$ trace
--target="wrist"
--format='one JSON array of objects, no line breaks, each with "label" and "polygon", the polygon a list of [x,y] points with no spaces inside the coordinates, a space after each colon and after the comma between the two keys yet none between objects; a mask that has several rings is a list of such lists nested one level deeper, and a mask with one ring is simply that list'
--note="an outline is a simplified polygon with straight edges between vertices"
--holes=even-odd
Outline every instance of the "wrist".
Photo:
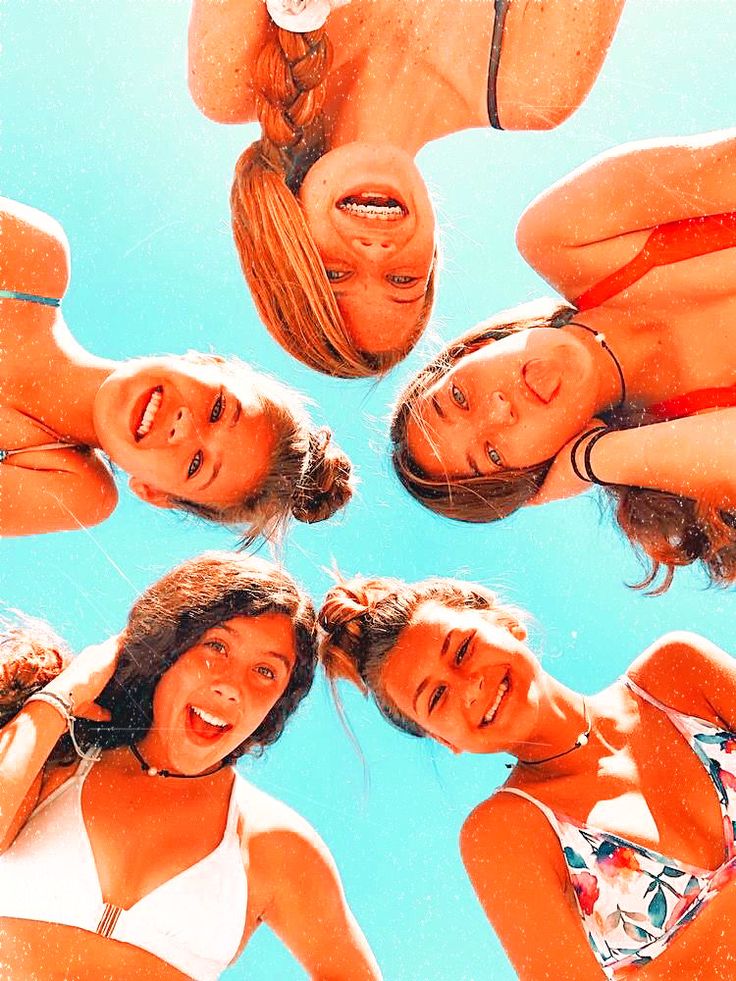
[{"label": "wrist", "polygon": [[53,688],[53,682],[40,690],[34,693],[26,700],[26,705],[30,702],[39,702],[47,704],[54,709],[63,721],[66,727],[70,727],[74,716],[74,701],[72,695],[67,691],[62,688]]},{"label": "wrist", "polygon": [[571,466],[576,476],[582,481],[604,487],[614,485],[614,482],[601,479],[594,471],[591,458],[593,449],[599,441],[613,431],[607,425],[601,425],[585,432],[575,441],[570,451],[570,458]]},{"label": "wrist", "polygon": [[53,729],[55,738],[60,737],[68,728],[67,716],[60,706],[50,699],[37,697],[42,693],[38,692],[29,697],[23,705],[23,710],[31,710],[34,714],[38,713],[39,721],[43,720],[44,731],[49,731]]}]

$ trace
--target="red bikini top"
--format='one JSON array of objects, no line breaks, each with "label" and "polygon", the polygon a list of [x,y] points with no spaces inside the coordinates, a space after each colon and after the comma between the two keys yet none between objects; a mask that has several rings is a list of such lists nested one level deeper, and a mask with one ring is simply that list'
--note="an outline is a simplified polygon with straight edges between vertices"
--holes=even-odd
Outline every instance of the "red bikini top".
[{"label": "red bikini top", "polygon": [[[630,261],[571,302],[582,312],[595,308],[629,287],[655,267],[671,264],[725,249],[736,247],[736,211],[688,218],[662,224],[653,229],[640,252]],[[710,409],[736,406],[736,383],[729,386],[702,389],[659,402],[648,408],[647,415],[657,421],[667,421],[693,415]]]}]

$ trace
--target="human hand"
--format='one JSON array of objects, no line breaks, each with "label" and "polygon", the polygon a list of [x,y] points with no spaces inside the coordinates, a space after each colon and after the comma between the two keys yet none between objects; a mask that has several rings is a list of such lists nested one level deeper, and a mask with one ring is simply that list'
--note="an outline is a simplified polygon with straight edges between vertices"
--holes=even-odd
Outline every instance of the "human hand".
[{"label": "human hand", "polygon": [[44,690],[72,700],[75,717],[97,721],[109,721],[111,712],[96,704],[96,699],[112,676],[116,667],[121,647],[122,635],[115,635],[104,642],[86,647]]}]

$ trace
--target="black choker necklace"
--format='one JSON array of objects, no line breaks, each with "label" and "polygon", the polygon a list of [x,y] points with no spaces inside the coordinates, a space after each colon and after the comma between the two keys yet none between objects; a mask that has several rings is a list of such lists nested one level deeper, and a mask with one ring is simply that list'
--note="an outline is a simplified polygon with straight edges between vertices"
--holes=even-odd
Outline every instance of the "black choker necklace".
[{"label": "black choker necklace", "polygon": [[186,774],[176,773],[163,769],[159,769],[148,764],[136,746],[137,745],[130,743],[129,747],[132,753],[140,764],[142,771],[148,775],[153,777],[157,776],[166,777],[188,779],[194,779],[211,775],[226,767],[229,764],[224,760],[214,766],[203,772],[198,774]]},{"label": "black choker necklace", "polygon": [[[556,754],[537,760],[530,760],[518,759],[518,763],[528,766],[540,765],[558,759],[567,755],[587,744],[591,733],[592,726],[585,697],[583,695],[583,712],[586,729],[576,738],[574,743],[571,747]],[[513,764],[507,764],[507,768],[513,768]]]},{"label": "black choker necklace", "polygon": [[573,320],[568,323],[585,330],[593,335],[596,342],[605,350],[612,360],[616,368],[619,377],[621,389],[621,397],[616,406],[622,406],[626,401],[627,394],[624,374],[621,365],[613,351],[607,343],[604,333],[595,330],[582,323]]}]

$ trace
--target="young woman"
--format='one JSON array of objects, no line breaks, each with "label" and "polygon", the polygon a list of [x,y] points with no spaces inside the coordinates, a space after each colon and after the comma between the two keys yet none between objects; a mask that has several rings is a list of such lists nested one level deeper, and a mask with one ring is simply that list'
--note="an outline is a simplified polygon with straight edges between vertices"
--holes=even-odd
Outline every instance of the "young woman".
[{"label": "young woman", "polygon": [[511,753],[517,760],[506,783],[468,817],[461,832],[462,857],[479,899],[522,981],[612,979],[722,981],[733,977],[736,937],[732,928],[736,914],[736,661],[701,637],[683,633],[666,635],[641,655],[622,678],[594,696],[572,692],[545,672],[527,645],[520,612],[503,605],[483,586],[439,578],[412,585],[394,580],[358,578],[332,587],[320,611],[322,661],[332,679],[347,678],[373,697],[383,715],[402,731],[435,739],[454,752]]},{"label": "young woman", "polygon": [[[620,15],[624,0],[558,0],[544,5],[526,0],[469,0],[450,12],[445,0],[359,0],[347,6],[326,0],[298,4],[281,0],[217,0],[194,0],[190,33],[189,78],[193,99],[208,117],[223,123],[261,122],[262,137],[244,151],[237,163],[231,197],[234,236],[243,270],[262,320],[275,338],[289,353],[314,369],[344,378],[384,373],[412,348],[428,321],[434,295],[437,261],[435,221],[427,189],[413,161],[416,154],[427,142],[463,129],[492,125],[500,129],[550,129],[565,120],[584,100],[600,69]],[[267,11],[292,30],[278,28]],[[305,8],[298,17],[289,16],[290,8]]]},{"label": "young woman", "polygon": [[182,509],[237,528],[247,537],[274,532],[289,515],[308,522],[324,520],[351,498],[351,463],[330,441],[330,430],[313,428],[298,394],[240,361],[192,352],[184,356],[151,357],[122,362],[99,358],[82,349],[65,326],[59,307],[69,281],[69,250],[63,231],[53,219],[24,205],[0,198],[0,348],[3,352],[0,379],[0,535],[24,535],[92,526],[108,517],[117,504],[117,491],[109,468],[99,451],[130,475],[129,488],[145,501],[159,507]]},{"label": "young woman", "polygon": [[284,571],[258,558],[211,552],[183,564],[148,589],[133,607],[124,634],[68,660],[54,637],[32,625],[8,631],[0,645],[0,976],[31,981],[80,981],[87,978],[135,981],[214,981],[239,954],[259,924],[268,922],[314,979],[378,979],[380,974],[367,944],[348,907],[332,857],[313,829],[289,808],[246,783],[233,769],[237,758],[273,743],[312,684],[315,660],[314,614],[310,601]]},{"label": "young woman", "polygon": [[668,587],[675,567],[700,560],[713,580],[726,583],[736,578],[736,468],[731,450],[736,421],[736,137],[732,131],[676,140],[630,144],[596,158],[549,189],[529,207],[520,220],[516,239],[523,255],[566,301],[503,313],[454,341],[413,379],[398,400],[392,427],[395,467],[404,486],[426,506],[454,519],[491,522],[525,506],[579,493],[599,483],[615,501],[618,522],[629,539],[652,563],[645,585],[652,585],[661,566],[667,571],[661,589]]}]

